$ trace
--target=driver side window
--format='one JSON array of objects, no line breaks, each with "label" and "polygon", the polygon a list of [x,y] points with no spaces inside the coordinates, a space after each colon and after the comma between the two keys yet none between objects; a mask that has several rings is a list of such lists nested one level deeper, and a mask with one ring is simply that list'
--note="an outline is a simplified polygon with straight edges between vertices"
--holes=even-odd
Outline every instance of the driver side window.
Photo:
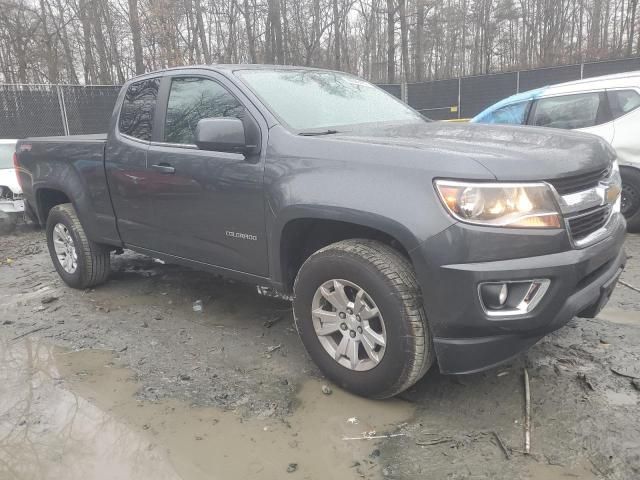
[{"label": "driver side window", "polygon": [[240,118],[244,112],[244,106],[220,84],[212,80],[196,77],[180,77],[172,79],[167,108],[166,121],[164,131],[164,141],[168,143],[191,145],[195,143],[195,131],[199,120],[207,118],[224,117],[235,117]]}]

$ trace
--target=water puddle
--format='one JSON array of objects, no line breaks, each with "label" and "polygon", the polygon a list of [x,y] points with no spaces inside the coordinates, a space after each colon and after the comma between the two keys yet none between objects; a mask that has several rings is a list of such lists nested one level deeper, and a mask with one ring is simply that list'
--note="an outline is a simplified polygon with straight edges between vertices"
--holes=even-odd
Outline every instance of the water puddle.
[{"label": "water puddle", "polygon": [[598,314],[598,318],[614,323],[618,324],[635,326],[640,327],[640,312],[636,311],[623,310],[611,308],[605,308]]},{"label": "water puddle", "polygon": [[131,371],[117,366],[110,351],[89,350],[68,352],[28,339],[13,341],[0,336],[0,478],[35,479],[133,479],[137,480],[259,478],[263,479],[302,478],[381,478],[381,467],[369,455],[375,447],[375,440],[344,440],[368,434],[384,434],[413,415],[410,404],[397,400],[381,402],[364,400],[335,389],[332,395],[323,395],[320,383],[311,380],[303,386],[297,397],[295,413],[287,418],[244,418],[234,412],[213,408],[193,407],[175,400],[150,403],[137,400],[134,395],[139,387]]},{"label": "water puddle", "polygon": [[567,480],[571,479],[590,480],[597,480],[598,478],[584,462],[571,468],[539,463],[530,465],[528,471],[530,480]]},{"label": "water puddle", "polygon": [[606,399],[609,404],[615,406],[621,406],[636,405],[638,402],[638,398],[637,394],[633,394],[621,392],[617,392],[612,390],[606,390],[605,395]]}]

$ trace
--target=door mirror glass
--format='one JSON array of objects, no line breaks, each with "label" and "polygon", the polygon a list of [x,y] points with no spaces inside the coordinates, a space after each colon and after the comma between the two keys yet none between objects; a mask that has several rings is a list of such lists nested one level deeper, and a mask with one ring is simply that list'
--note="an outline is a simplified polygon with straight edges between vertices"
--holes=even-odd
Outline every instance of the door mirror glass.
[{"label": "door mirror glass", "polygon": [[208,118],[198,121],[195,133],[195,143],[199,149],[204,150],[238,153],[244,153],[248,150],[246,142],[245,128],[243,123],[239,118],[224,117],[219,118]]}]

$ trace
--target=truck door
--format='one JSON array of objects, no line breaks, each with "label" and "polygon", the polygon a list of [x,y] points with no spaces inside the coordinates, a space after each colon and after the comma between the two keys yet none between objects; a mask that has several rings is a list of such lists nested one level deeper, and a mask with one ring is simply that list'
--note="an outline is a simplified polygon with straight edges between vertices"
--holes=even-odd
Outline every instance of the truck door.
[{"label": "truck door", "polygon": [[130,84],[125,92],[119,100],[120,109],[117,121],[113,123],[105,150],[105,170],[120,237],[126,245],[145,246],[152,240],[154,232],[149,222],[152,216],[151,200],[148,189],[153,186],[148,174],[147,161],[147,152],[152,135],[153,124],[160,84],[160,78],[150,78]]},{"label": "truck door", "polygon": [[246,108],[239,98],[239,92],[233,93],[223,83],[222,79],[194,74],[182,76],[165,77],[161,88],[160,123],[156,121],[156,130],[148,154],[148,164],[153,180],[153,189],[147,192],[154,212],[151,221],[154,237],[150,248],[160,252],[238,271],[264,276],[268,273],[263,184],[264,167],[259,153],[250,155],[200,150],[195,146],[195,131],[198,121],[205,118],[224,117],[238,117],[251,124],[256,132],[260,131],[256,118],[258,114]]}]

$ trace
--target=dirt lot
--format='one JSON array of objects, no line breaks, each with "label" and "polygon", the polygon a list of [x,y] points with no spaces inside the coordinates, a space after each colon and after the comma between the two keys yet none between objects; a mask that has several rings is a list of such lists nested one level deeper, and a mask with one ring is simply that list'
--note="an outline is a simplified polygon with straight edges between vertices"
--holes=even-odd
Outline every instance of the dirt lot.
[{"label": "dirt lot", "polygon": [[[326,383],[297,340],[289,303],[258,296],[252,288],[129,253],[113,258],[111,282],[95,290],[77,291],[64,286],[51,265],[42,232],[23,225],[14,235],[0,237],[0,478],[26,479],[219,479],[235,478],[297,479],[370,478],[411,479],[640,479],[640,293],[629,287],[640,286],[640,236],[628,236],[627,247],[631,260],[622,278],[629,286],[619,285],[607,309],[596,320],[576,319],[510,364],[481,374],[450,378],[433,371],[399,399],[377,402],[355,398]],[[524,455],[524,366],[530,375],[532,411],[531,455]],[[203,310],[193,311],[196,300],[202,300]],[[323,385],[328,385],[333,393],[323,394]]]}]

